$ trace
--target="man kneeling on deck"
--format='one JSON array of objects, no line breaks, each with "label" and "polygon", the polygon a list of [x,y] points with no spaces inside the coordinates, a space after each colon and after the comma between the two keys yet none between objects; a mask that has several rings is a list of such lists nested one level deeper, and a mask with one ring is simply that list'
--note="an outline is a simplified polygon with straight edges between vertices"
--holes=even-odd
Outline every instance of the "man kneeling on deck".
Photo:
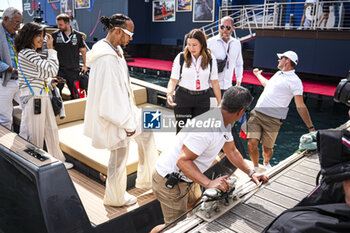
[{"label": "man kneeling on deck", "polygon": [[[262,174],[257,174],[250,168],[234,145],[233,139],[231,133],[231,129],[235,121],[239,120],[248,108],[252,101],[252,97],[250,93],[246,88],[240,87],[231,87],[225,93],[220,108],[215,108],[193,119],[203,119],[214,116],[224,124],[218,127],[210,127],[204,130],[196,129],[186,130],[186,127],[176,136],[176,140],[171,148],[160,156],[156,164],[156,168],[153,174],[152,188],[156,198],[160,201],[165,224],[171,223],[178,217],[186,212],[187,207],[199,199],[201,195],[199,184],[205,188],[217,188],[225,192],[230,189],[226,176],[219,177],[213,180],[208,179],[203,173],[209,168],[222,148],[226,154],[230,162],[247,174],[258,184],[259,180],[267,181],[268,177]],[[151,232],[157,232],[162,229],[165,225],[158,225]],[[178,182],[172,185],[171,178],[168,177],[177,177]]]},{"label": "man kneeling on deck", "polygon": [[107,37],[97,42],[87,54],[87,60],[88,64],[91,68],[89,82],[89,94],[87,98],[84,127],[84,134],[92,138],[92,145],[99,149],[109,149],[111,152],[108,167],[104,205],[118,206],[129,205],[136,203],[136,198],[126,192],[126,166],[128,155],[130,139],[134,138],[138,145],[139,159],[136,182],[135,186],[138,188],[150,188],[151,184],[152,174],[158,154],[156,148],[153,134],[150,132],[141,132],[141,114],[139,109],[135,105],[135,101],[131,87],[127,65],[121,47],[125,47],[132,38],[134,29],[133,21],[127,16],[120,14],[114,14],[109,18],[102,16],[100,21],[108,31]]}]

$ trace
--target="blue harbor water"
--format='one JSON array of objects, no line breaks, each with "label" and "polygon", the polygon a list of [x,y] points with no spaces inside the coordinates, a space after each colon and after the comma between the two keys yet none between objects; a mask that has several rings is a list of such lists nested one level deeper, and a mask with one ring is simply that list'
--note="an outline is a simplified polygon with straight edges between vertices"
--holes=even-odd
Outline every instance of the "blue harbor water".
[{"label": "blue harbor water", "polygon": [[[345,105],[341,104],[335,103],[331,97],[310,94],[306,94],[307,98],[305,99],[305,103],[308,108],[310,115],[316,130],[335,128],[349,120],[348,109]],[[274,147],[274,155],[271,161],[270,160],[271,165],[275,165],[292,154],[298,149],[300,137],[308,131],[304,123],[297,112],[294,101],[291,102],[287,118],[282,125]],[[247,143],[241,138],[247,154]],[[236,129],[239,133],[239,125],[237,125]],[[262,157],[260,157],[260,163],[264,162],[263,161]],[[260,145],[260,154],[262,153],[262,149]],[[253,97],[257,99],[259,95]]]},{"label": "blue harbor water", "polygon": [[[304,96],[305,103],[308,108],[311,117],[314,125],[317,130],[335,128],[349,120],[348,111],[349,108],[342,104],[335,103],[332,97],[306,93]],[[274,147],[274,155],[271,161],[271,165],[275,165],[294,153],[298,148],[300,137],[304,134],[309,132],[296,110],[294,102],[292,100],[287,118],[282,125]],[[132,77],[166,87],[169,79],[168,77],[160,77],[156,75],[144,74],[130,72]],[[249,89],[254,97],[254,102],[252,106],[254,106],[263,89],[261,86],[247,85],[242,84]],[[247,142],[241,139],[245,149],[247,158],[249,158],[247,148]],[[239,133],[240,124],[236,124],[236,129]],[[262,152],[261,145],[260,147],[260,153]],[[260,158],[260,163],[262,163],[262,158]]]}]

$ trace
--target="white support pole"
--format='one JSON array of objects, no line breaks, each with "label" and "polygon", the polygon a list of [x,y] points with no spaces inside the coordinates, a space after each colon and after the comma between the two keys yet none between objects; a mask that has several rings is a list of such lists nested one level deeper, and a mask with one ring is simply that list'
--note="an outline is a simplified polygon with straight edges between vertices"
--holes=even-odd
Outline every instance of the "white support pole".
[{"label": "white support pole", "polygon": [[266,12],[266,8],[267,0],[264,0],[264,5],[263,14],[262,27],[264,30],[265,26],[265,22]]},{"label": "white support pole", "polygon": [[256,18],[255,9],[257,8],[254,8],[253,10],[252,8],[253,18],[255,25],[255,27],[258,28],[258,26]]},{"label": "white support pole", "polygon": [[250,35],[252,34],[250,23],[250,21],[248,15],[247,10],[244,6],[244,8],[246,19],[247,22]]},{"label": "white support pole", "polygon": [[316,3],[316,4],[315,19],[313,25],[311,29],[316,30],[318,22],[319,5],[319,0],[317,0]]}]

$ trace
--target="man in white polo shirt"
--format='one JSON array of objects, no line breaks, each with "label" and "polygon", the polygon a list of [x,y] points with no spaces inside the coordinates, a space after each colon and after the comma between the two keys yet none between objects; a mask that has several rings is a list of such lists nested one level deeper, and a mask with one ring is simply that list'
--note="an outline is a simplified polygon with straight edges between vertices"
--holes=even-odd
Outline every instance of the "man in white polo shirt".
[{"label": "man in white polo shirt", "polygon": [[294,69],[298,62],[298,57],[296,53],[292,51],[288,51],[282,54],[277,54],[278,58],[278,67],[279,71],[269,80],[261,75],[262,71],[255,68],[253,71],[256,76],[264,87],[264,90],[260,96],[255,107],[251,112],[248,122],[248,132],[247,136],[248,140],[248,151],[251,159],[254,165],[255,169],[258,167],[259,155],[258,145],[260,139],[263,149],[264,166],[269,169],[271,166],[269,162],[273,155],[273,147],[283,120],[286,119],[288,111],[288,107],[293,97],[297,108],[298,113],[304,122],[310,132],[315,130],[313,125],[307,108],[303,100],[303,89],[302,82],[296,74]]},{"label": "man in white polo shirt", "polygon": [[[217,188],[225,192],[229,190],[229,184],[224,176],[211,180],[203,174],[211,165],[222,147],[230,162],[251,177],[254,182],[258,183],[259,180],[268,181],[267,176],[255,173],[244,160],[241,154],[235,147],[231,133],[231,128],[235,121],[239,120],[248,108],[252,101],[252,97],[250,93],[246,88],[240,87],[232,87],[226,91],[223,99],[220,108],[215,108],[207,112],[192,119],[192,121],[196,121],[210,119],[211,122],[215,122],[215,127],[199,128],[183,128],[177,136],[173,146],[163,153],[158,160],[153,175],[152,186],[153,192],[161,204],[165,224],[172,223],[177,217],[186,212],[188,206],[200,198],[201,194],[199,184],[205,188]],[[175,175],[177,182],[171,186],[169,177],[174,177]],[[165,225],[159,225],[152,230],[152,232],[158,232]]]},{"label": "man in white polo shirt", "polygon": [[[243,74],[243,61],[240,41],[236,39],[231,36],[234,29],[233,20],[231,17],[227,16],[221,19],[219,27],[219,34],[207,40],[208,47],[212,52],[217,60],[226,60],[223,70],[218,70],[218,76],[220,88],[223,96],[223,92],[232,86],[232,80],[234,72],[236,76],[236,85],[241,85]],[[218,69],[220,66],[218,63]]]}]

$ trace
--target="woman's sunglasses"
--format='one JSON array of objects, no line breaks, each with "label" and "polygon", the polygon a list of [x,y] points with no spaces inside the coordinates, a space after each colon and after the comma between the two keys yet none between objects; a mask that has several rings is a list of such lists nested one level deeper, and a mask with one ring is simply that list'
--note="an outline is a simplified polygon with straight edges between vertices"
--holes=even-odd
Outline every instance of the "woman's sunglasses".
[{"label": "woman's sunglasses", "polygon": [[228,26],[220,25],[220,29],[223,30],[226,28],[226,30],[230,31],[232,27],[230,26]]}]

